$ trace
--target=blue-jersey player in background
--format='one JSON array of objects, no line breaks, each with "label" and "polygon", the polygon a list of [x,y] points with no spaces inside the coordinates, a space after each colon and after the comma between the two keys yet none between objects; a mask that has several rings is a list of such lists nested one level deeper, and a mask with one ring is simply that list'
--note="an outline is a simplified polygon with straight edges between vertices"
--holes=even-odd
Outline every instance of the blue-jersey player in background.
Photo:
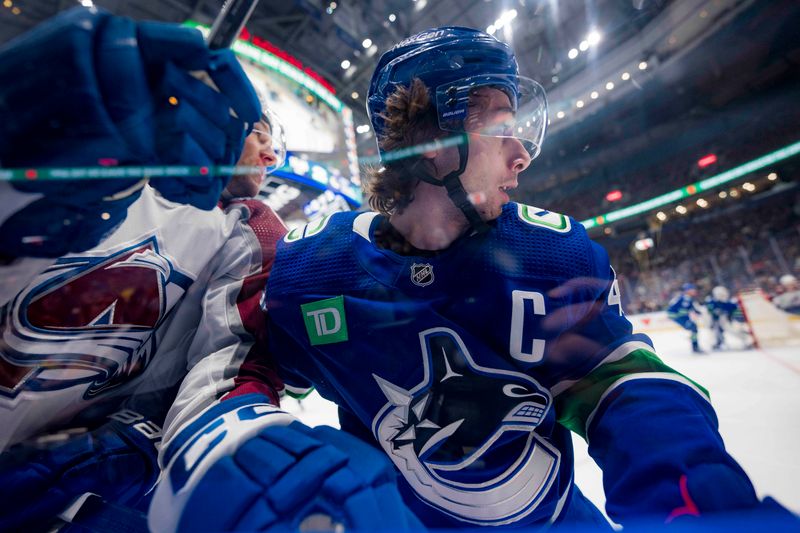
[{"label": "blue-jersey player in background", "polygon": [[691,333],[691,338],[692,352],[700,354],[704,352],[699,348],[698,338],[698,326],[695,319],[696,316],[702,313],[702,309],[696,299],[698,294],[696,286],[691,283],[687,283],[682,286],[682,291],[669,302],[667,313],[669,318]]},{"label": "blue-jersey player in background", "polygon": [[715,335],[715,343],[713,347],[714,350],[722,349],[725,345],[725,332],[731,333],[742,341],[744,346],[748,348],[752,346],[752,340],[747,332],[738,329],[733,325],[736,323],[744,323],[744,315],[739,305],[735,299],[731,299],[728,289],[723,286],[717,286],[712,289],[712,293],[705,298],[705,305],[711,318],[711,328]]},{"label": "blue-jersey player in background", "polygon": [[[573,483],[572,430],[589,441],[589,452],[602,469],[609,516],[626,526],[644,518],[654,524],[693,521],[717,512],[780,509],[772,500],[759,501],[746,474],[724,448],[706,390],[660,361],[648,336],[634,333],[622,310],[617,280],[604,249],[589,239],[583,227],[573,219],[545,209],[510,202],[508,195],[540,149],[548,119],[542,86],[520,75],[511,47],[479,30],[444,26],[407,38],[382,56],[371,81],[367,104],[383,163],[369,178],[372,212],[334,214],[289,232],[280,243],[264,298],[273,357],[287,387],[315,386],[322,396],[339,404],[341,428],[385,452],[398,472],[405,505],[428,527],[531,526],[565,525],[610,530],[609,524]],[[152,510],[221,523],[216,517],[220,513],[248,526],[272,520],[281,510],[268,499],[236,495],[235,480],[246,486],[258,478],[258,465],[269,479],[275,471],[308,470],[286,453],[254,455],[249,445],[271,435],[281,414],[262,397],[239,397],[258,404],[245,415],[210,401],[204,415],[196,411],[204,398],[183,390],[165,426],[165,486],[158,489]],[[313,481],[296,479],[291,488],[313,485]],[[239,451],[226,435],[238,434]],[[401,527],[387,519],[381,527]]]}]

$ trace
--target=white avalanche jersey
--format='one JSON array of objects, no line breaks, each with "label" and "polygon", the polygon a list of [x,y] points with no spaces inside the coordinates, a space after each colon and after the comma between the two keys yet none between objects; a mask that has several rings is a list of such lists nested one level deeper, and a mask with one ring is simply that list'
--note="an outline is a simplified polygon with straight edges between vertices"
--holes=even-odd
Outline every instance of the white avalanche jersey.
[{"label": "white avalanche jersey", "polygon": [[[165,390],[179,382],[191,366],[205,357],[213,357],[218,368],[225,368],[227,378],[234,379],[252,344],[244,333],[236,307],[245,278],[261,275],[264,264],[271,265],[275,240],[286,230],[270,209],[255,201],[234,202],[224,210],[205,211],[167,201],[148,187],[130,208],[126,220],[98,246],[86,252],[61,257],[31,279],[18,294],[4,297],[0,311],[0,451],[17,442],[57,429],[85,423],[89,407],[115,406],[135,394]],[[262,226],[254,232],[254,220]]]},{"label": "white avalanche jersey", "polygon": [[794,314],[800,314],[800,290],[796,291],[792,291],[781,294],[772,299],[773,303],[782,310]]}]

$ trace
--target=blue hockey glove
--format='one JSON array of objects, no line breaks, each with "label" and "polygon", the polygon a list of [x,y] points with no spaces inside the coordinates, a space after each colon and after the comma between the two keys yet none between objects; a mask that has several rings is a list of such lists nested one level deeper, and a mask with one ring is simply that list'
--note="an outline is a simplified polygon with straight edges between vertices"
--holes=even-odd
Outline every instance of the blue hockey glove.
[{"label": "blue hockey glove", "polygon": [[[260,116],[260,106],[255,91],[230,50],[209,51],[198,31],[170,24],[133,21],[95,9],[75,8],[54,18],[0,48],[0,139],[0,166],[4,168],[189,165],[194,166],[235,165],[246,135]],[[90,248],[124,218],[128,206],[136,199],[145,181],[138,178],[76,180],[65,174],[62,179],[15,181],[11,184],[17,192],[44,195],[27,199],[15,198],[21,209],[14,215],[0,213],[0,253],[12,256],[57,256]],[[178,177],[152,178],[152,183],[169,200],[213,209],[229,177],[207,172]]]},{"label": "blue hockey glove", "polygon": [[3,511],[0,515],[0,531],[17,531],[43,528],[78,497],[87,492],[97,494],[110,501],[133,504],[155,483],[158,473],[156,443],[160,436],[160,428],[137,413],[126,410],[114,414],[111,421],[93,431],[75,435],[64,434],[66,440],[18,444],[0,454],[0,500]]},{"label": "blue hockey glove", "polygon": [[420,523],[404,504],[396,485],[396,474],[390,462],[380,451],[344,432],[328,427],[309,428],[274,406],[269,405],[265,397],[258,395],[246,395],[219,403],[182,431],[169,446],[164,459],[170,462],[155,493],[149,513],[150,528],[157,531],[236,530],[261,531],[334,530],[340,529],[369,531],[423,529]]},{"label": "blue hockey glove", "polygon": [[[800,530],[800,520],[770,496],[760,501],[751,483],[744,473],[727,465],[711,463],[696,466],[680,478],[679,483],[683,505],[673,510],[666,520],[667,524],[675,523],[680,527],[693,524],[713,526],[719,522],[719,530],[732,530],[749,531],[758,528],[759,524],[772,531],[781,531],[781,525],[791,526],[795,530]],[[775,527],[766,527],[770,524]]]}]

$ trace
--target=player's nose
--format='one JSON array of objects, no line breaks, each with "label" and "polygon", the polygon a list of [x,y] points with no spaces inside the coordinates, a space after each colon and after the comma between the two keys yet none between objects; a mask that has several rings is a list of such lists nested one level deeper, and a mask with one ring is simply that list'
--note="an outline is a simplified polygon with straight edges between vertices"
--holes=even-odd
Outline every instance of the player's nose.
[{"label": "player's nose", "polygon": [[531,162],[531,158],[521,141],[515,138],[507,138],[508,152],[508,166],[515,174],[519,174],[529,167]]},{"label": "player's nose", "polygon": [[277,158],[272,148],[269,148],[261,151],[260,154],[261,161],[263,165],[268,167],[273,166],[277,163]]}]

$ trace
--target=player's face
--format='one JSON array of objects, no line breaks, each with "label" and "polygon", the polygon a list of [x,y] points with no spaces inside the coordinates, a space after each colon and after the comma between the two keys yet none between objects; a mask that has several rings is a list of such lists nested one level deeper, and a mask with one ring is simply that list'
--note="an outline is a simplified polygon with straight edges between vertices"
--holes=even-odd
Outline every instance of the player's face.
[{"label": "player's face", "polygon": [[[518,186],[518,175],[530,165],[531,159],[528,153],[519,140],[512,137],[514,118],[514,111],[507,95],[502,90],[485,87],[478,89],[471,94],[465,128],[468,132],[469,142],[469,152],[468,163],[460,179],[471,200],[484,220],[493,220],[499,216],[503,205],[510,201],[508,191]],[[505,135],[500,137],[491,135]]]},{"label": "player's face", "polygon": [[267,167],[275,164],[277,160],[273,149],[270,125],[262,121],[256,124],[253,131],[246,137],[243,150],[236,166],[260,167],[258,171],[233,177],[227,187],[228,192],[235,197],[252,197],[256,196],[264,179]]}]

